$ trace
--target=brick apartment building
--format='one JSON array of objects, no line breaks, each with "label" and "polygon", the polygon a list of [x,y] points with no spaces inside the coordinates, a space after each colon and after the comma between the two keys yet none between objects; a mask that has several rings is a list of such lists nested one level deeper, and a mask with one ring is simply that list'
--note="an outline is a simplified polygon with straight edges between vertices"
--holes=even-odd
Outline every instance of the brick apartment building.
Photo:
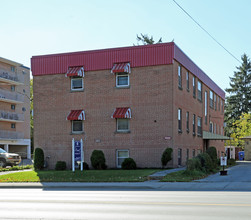
[{"label": "brick apartment building", "polygon": [[4,149],[8,152],[15,153],[19,153],[23,157],[31,158],[30,139],[30,74],[30,69],[17,62],[13,61],[0,57],[0,148]]},{"label": "brick apartment building", "polygon": [[125,157],[132,157],[136,162],[138,167],[161,167],[161,156],[165,148],[169,147],[173,148],[173,159],[168,166],[175,167],[186,164],[187,159],[191,158],[204,151],[210,146],[215,146],[219,154],[224,151],[223,118],[225,93],[197,66],[182,52],[174,42],[160,44],[128,47],[40,56],[32,56],[31,61],[31,67],[34,83],[34,135],[35,147],[42,147],[46,156],[50,156],[49,167],[54,168],[56,161],[63,160],[67,162],[67,167],[71,168],[71,152],[72,138],[78,140],[83,139],[84,151],[84,159],[90,166],[90,155],[95,148],[104,151],[108,167],[113,168],[120,167]]}]

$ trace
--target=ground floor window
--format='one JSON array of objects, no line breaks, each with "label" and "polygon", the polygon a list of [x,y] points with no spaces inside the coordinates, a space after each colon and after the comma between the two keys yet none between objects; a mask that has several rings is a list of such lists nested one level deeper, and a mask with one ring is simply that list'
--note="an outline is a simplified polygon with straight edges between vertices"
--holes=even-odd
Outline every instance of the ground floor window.
[{"label": "ground floor window", "polygon": [[189,159],[189,149],[187,149],[186,161],[190,160]]},{"label": "ground floor window", "polygon": [[129,158],[129,150],[117,150],[116,154],[117,166],[119,168],[121,168],[123,161],[127,158]]},{"label": "ground floor window", "polygon": [[194,158],[196,154],[196,152],[194,148],[192,152],[193,158]]},{"label": "ground floor window", "polygon": [[83,132],[83,121],[81,120],[73,120],[72,123],[72,133],[79,133]]},{"label": "ground floor window", "polygon": [[182,163],[182,149],[179,148],[178,151],[178,165],[180,165],[181,167]]}]

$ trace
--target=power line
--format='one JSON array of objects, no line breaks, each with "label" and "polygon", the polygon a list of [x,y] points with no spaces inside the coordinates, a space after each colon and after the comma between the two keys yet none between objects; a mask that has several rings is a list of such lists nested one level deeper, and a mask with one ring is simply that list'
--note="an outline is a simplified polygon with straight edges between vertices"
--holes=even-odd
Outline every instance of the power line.
[{"label": "power line", "polygon": [[174,0],[172,1],[186,14],[200,27],[203,31],[207,33],[207,35],[208,35],[220,46],[230,55],[236,60],[240,63],[243,63],[237,58],[228,50],[218,41],[204,28],[190,15],[187,11]]}]

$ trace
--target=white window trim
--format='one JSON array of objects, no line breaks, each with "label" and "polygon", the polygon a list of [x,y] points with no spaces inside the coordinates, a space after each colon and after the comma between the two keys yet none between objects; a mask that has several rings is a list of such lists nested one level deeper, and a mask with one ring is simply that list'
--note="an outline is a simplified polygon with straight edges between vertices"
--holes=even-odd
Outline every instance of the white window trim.
[{"label": "white window trim", "polygon": [[[79,78],[71,78],[71,87],[71,91],[83,91],[84,87],[83,78],[81,77],[77,77]],[[76,89],[73,88],[73,84],[72,81],[75,79],[81,79],[82,84],[82,88]]]},{"label": "white window trim", "polygon": [[116,121],[116,131],[119,132],[129,132],[130,130],[130,122],[128,118],[124,118],[128,121],[128,129],[124,130],[119,130],[118,128],[118,124],[119,118],[117,118]]},{"label": "white window trim", "polygon": [[80,134],[84,132],[84,126],[83,121],[81,121],[82,123],[82,131],[73,131],[73,122],[75,121],[79,121],[77,120],[73,120],[71,121],[72,123],[72,129],[71,129],[73,134]]},{"label": "white window trim", "polygon": [[[116,150],[116,164],[117,168],[121,168],[121,165],[118,164],[118,159],[120,158],[124,158],[125,159],[130,157],[130,151],[126,149],[118,149],[120,150]],[[128,157],[118,157],[118,152],[120,151],[127,151],[128,153]]]},{"label": "white window trim", "polygon": [[[126,74],[117,73],[116,76],[116,87],[121,88],[125,87],[129,87],[130,85],[130,79],[129,74],[125,73]],[[128,84],[126,85],[118,85],[118,77],[120,77],[121,76],[127,76],[128,78]]]}]

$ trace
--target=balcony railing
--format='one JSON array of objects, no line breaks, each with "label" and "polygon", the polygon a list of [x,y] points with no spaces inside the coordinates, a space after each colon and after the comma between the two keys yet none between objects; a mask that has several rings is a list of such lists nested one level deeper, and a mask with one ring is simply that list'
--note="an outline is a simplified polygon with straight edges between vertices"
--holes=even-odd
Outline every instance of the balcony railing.
[{"label": "balcony railing", "polygon": [[24,101],[24,95],[16,93],[17,92],[12,92],[2,89],[0,89],[0,102],[1,100],[3,101],[13,103],[23,103]]},{"label": "balcony railing", "polygon": [[12,139],[10,140],[15,139],[24,139],[24,133],[22,132],[18,132],[10,131],[0,130],[0,139]]},{"label": "balcony railing", "polygon": [[12,84],[22,84],[24,83],[24,79],[23,75],[18,75],[15,73],[10,73],[6,71],[0,71],[0,81],[5,82]]},{"label": "balcony railing", "polygon": [[20,122],[24,121],[24,114],[13,113],[11,112],[0,111],[0,120],[3,121],[7,121]]}]

